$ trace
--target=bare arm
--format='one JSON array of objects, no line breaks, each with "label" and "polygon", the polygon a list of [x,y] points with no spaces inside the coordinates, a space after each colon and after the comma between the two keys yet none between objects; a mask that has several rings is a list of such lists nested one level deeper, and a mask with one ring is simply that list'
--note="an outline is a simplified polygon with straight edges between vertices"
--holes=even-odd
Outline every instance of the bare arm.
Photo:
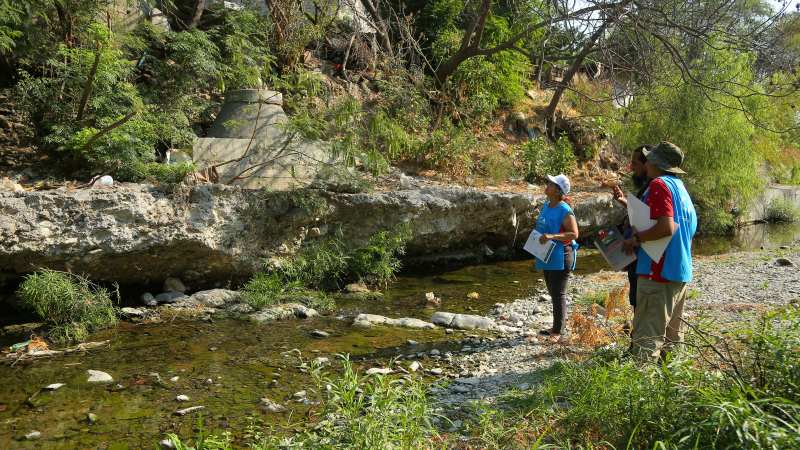
[{"label": "bare arm", "polygon": [[564,218],[562,225],[564,231],[556,234],[543,234],[540,240],[543,243],[549,240],[569,241],[578,239],[579,233],[577,223],[574,215],[570,214]]},{"label": "bare arm", "polygon": [[636,231],[640,241],[651,241],[656,240],[673,235],[677,229],[677,225],[674,221],[672,217],[667,216],[657,217],[655,226],[643,231]]}]

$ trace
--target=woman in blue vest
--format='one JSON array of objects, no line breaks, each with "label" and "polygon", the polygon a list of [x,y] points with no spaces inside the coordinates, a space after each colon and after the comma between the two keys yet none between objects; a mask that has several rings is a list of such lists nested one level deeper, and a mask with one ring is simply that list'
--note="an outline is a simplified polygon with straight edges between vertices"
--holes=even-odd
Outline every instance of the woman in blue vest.
[{"label": "woman in blue vest", "polygon": [[576,266],[576,254],[578,246],[575,241],[579,234],[576,218],[566,196],[570,191],[570,181],[565,175],[560,174],[556,176],[548,176],[548,182],[545,188],[547,200],[540,213],[534,229],[542,234],[540,242],[545,243],[549,240],[555,241],[556,246],[547,262],[536,258],[535,266],[537,270],[543,270],[545,282],[553,304],[553,324],[552,328],[538,332],[555,342],[559,340],[566,327],[566,299],[565,295],[569,276]]}]

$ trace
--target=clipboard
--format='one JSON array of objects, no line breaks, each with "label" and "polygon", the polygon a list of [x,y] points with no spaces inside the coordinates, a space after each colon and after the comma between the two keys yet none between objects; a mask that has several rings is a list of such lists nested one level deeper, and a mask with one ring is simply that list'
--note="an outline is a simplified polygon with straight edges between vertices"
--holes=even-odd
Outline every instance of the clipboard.
[{"label": "clipboard", "polygon": [[539,239],[543,235],[534,229],[529,236],[523,248],[526,251],[545,263],[547,263],[551,257],[556,246],[556,242],[549,240],[544,244],[540,244]]}]

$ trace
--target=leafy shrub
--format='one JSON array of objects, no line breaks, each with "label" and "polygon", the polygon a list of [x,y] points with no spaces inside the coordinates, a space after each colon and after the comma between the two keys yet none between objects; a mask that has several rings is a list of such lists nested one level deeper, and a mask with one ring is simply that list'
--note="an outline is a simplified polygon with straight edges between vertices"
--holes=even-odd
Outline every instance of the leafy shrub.
[{"label": "leafy shrub", "polygon": [[47,323],[50,327],[48,335],[51,340],[62,343],[85,340],[91,332],[114,325],[117,320],[113,303],[109,291],[92,283],[83,277],[63,272],[46,269],[26,276],[17,293],[24,305]]},{"label": "leafy shrub", "polygon": [[525,164],[526,181],[533,182],[544,180],[546,175],[550,175],[562,173],[568,174],[575,168],[575,157],[568,137],[561,135],[552,147],[544,137],[539,137],[527,142],[521,146],[522,158]]},{"label": "leafy shrub", "polygon": [[332,300],[320,291],[327,289],[340,289],[346,282],[359,281],[379,285],[388,283],[401,266],[399,256],[403,254],[406,243],[410,237],[410,227],[402,226],[393,231],[381,231],[370,237],[366,246],[353,249],[348,248],[342,241],[340,235],[318,240],[300,250],[296,256],[281,261],[273,262],[267,271],[255,274],[243,287],[245,302],[258,309],[294,299],[309,306],[315,305],[323,309],[332,309]]},{"label": "leafy shrub", "polygon": [[405,246],[411,235],[410,226],[404,225],[393,231],[382,231],[370,237],[366,246],[355,250],[348,261],[348,272],[359,280],[370,284],[385,285],[392,280],[394,276],[401,268],[401,262],[399,258],[405,251]]},{"label": "leafy shrub", "polygon": [[513,160],[502,152],[489,153],[491,154],[484,158],[483,163],[484,170],[487,176],[495,183],[500,183],[506,180],[514,174],[514,164]]},{"label": "leafy shrub", "polygon": [[[621,127],[619,137],[624,147],[631,148],[641,144],[668,140],[681,147],[685,154],[684,168],[689,175],[682,176],[697,207],[701,231],[706,232],[726,232],[734,225],[734,218],[730,212],[735,209],[744,209],[755,196],[763,183],[757,169],[762,157],[752,138],[756,131],[751,119],[760,106],[752,104],[756,97],[746,95],[747,88],[736,88],[728,95],[729,88],[711,92],[681,81],[681,73],[667,73],[654,90],[634,99],[629,110],[628,118],[630,122]],[[707,64],[716,70],[704,72],[702,81],[707,84],[730,83],[747,87],[753,80],[752,62],[749,55],[727,50],[718,50],[704,55]],[[748,101],[734,108],[720,107],[720,105],[738,105],[736,93],[748,97]]]},{"label": "leafy shrub", "polygon": [[765,219],[769,222],[779,222],[788,223],[795,222],[800,220],[800,208],[798,208],[790,201],[782,199],[772,199],[769,204],[766,210]]}]

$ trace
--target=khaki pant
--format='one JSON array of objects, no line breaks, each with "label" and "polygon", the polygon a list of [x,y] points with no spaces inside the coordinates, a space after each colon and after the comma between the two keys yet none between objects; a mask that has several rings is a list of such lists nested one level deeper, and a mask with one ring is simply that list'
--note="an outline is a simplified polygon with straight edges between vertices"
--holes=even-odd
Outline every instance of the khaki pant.
[{"label": "khaki pant", "polygon": [[664,346],[683,341],[681,322],[686,293],[686,283],[680,282],[670,282],[662,283],[653,281],[647,278],[639,277],[638,282],[632,334],[631,353],[640,359],[654,361],[658,359]]}]

